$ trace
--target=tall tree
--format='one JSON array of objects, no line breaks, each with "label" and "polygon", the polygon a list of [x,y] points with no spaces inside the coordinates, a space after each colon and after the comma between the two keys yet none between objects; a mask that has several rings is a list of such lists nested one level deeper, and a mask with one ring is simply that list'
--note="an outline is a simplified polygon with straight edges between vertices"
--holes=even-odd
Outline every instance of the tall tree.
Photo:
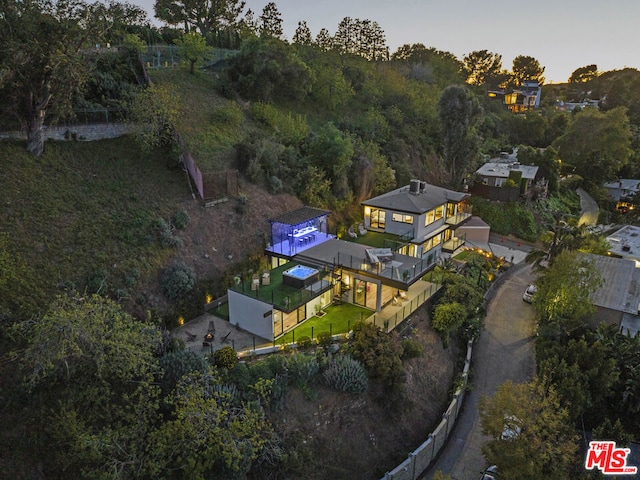
[{"label": "tall tree", "polygon": [[587,66],[581,67],[573,71],[571,75],[568,80],[568,83],[585,83],[590,81],[597,77],[598,73],[597,65],[593,64]]},{"label": "tall tree", "polygon": [[95,42],[102,33],[96,10],[104,11],[99,5],[90,6],[81,1],[31,0],[20,2],[1,0],[0,5],[0,47],[0,111],[5,115],[14,116],[27,133],[27,151],[36,156],[40,156],[44,148],[43,127],[46,115],[53,111],[60,118],[72,113],[72,99],[87,79],[90,66],[81,54],[90,41]]},{"label": "tall tree", "polygon": [[187,31],[195,28],[207,39],[209,34],[224,28],[238,26],[238,19],[245,6],[245,2],[241,0],[156,0],[154,8],[156,18],[165,22],[170,25],[181,26]]},{"label": "tall tree", "polygon": [[512,66],[513,82],[518,87],[523,85],[526,80],[536,81],[542,85],[545,79],[542,75],[545,69],[534,57],[519,55],[514,58]]},{"label": "tall tree", "polygon": [[278,39],[282,39],[283,35],[283,30],[282,26],[283,22],[281,14],[274,2],[268,2],[265,6],[260,16],[259,29],[261,36],[272,37]]},{"label": "tall tree", "polygon": [[502,59],[501,55],[484,50],[474,51],[466,55],[463,59],[463,70],[466,77],[466,83],[473,85],[482,85],[486,84],[488,79],[499,74],[502,68]]},{"label": "tall tree", "polygon": [[292,40],[294,44],[307,46],[312,45],[313,41],[312,37],[311,32],[305,20],[300,22],[299,22],[295,32]]},{"label": "tall tree", "polygon": [[619,107],[606,112],[601,112],[595,109],[586,109],[575,116],[566,133],[557,139],[553,144],[563,162],[574,166],[576,173],[582,176],[587,182],[597,185],[604,181],[613,179],[621,168],[627,164],[632,154],[631,145],[631,130],[629,120],[624,107]]},{"label": "tall tree", "polygon": [[325,51],[331,50],[333,47],[333,38],[329,32],[326,28],[322,28],[317,35],[315,41],[316,45],[320,48]]},{"label": "tall tree", "polygon": [[442,145],[442,154],[444,162],[450,176],[450,184],[455,187],[459,187],[468,171],[478,159],[479,151],[479,140],[476,130],[476,125],[481,115],[481,109],[476,98],[463,86],[452,85],[446,88],[442,93],[439,103],[439,116],[441,125]]}]

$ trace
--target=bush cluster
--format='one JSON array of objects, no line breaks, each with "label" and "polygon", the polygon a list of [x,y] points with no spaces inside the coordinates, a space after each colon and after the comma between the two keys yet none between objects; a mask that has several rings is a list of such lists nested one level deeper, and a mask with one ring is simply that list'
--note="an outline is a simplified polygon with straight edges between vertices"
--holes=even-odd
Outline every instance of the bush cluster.
[{"label": "bush cluster", "polygon": [[196,283],[196,279],[195,275],[191,269],[182,263],[180,263],[167,270],[161,282],[163,292],[168,299],[175,302],[179,301],[192,291]]},{"label": "bush cluster", "polygon": [[325,381],[326,385],[339,391],[354,393],[363,393],[367,391],[368,387],[368,380],[367,373],[361,362],[347,355],[335,355],[329,362],[323,373],[323,377]]}]

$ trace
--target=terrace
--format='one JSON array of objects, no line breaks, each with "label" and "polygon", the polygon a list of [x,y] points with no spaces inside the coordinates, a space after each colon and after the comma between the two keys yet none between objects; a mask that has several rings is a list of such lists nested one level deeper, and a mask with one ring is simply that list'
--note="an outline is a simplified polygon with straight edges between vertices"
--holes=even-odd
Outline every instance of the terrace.
[{"label": "terrace", "polygon": [[289,312],[315,298],[322,292],[331,288],[332,284],[329,273],[325,270],[318,270],[318,276],[312,280],[310,284],[306,285],[289,281],[285,272],[291,269],[293,265],[289,263],[273,269],[268,272],[268,282],[265,283],[263,275],[239,275],[235,277],[235,283],[230,289],[272,305],[282,311]]}]

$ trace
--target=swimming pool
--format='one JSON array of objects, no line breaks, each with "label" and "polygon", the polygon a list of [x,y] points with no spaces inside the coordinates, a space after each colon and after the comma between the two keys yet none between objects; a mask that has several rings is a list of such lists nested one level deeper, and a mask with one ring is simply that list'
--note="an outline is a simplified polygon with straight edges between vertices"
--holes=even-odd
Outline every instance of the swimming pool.
[{"label": "swimming pool", "polygon": [[319,277],[319,271],[316,269],[302,265],[297,265],[283,272],[283,284],[297,288],[303,288],[316,282]]}]

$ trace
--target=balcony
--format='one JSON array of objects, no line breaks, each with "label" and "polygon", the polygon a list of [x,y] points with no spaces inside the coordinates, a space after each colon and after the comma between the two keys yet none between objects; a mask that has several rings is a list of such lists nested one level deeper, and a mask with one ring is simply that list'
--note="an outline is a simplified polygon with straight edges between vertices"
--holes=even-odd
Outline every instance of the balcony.
[{"label": "balcony", "polygon": [[446,218],[445,223],[448,225],[453,226],[457,226],[461,224],[472,216],[471,210],[469,207],[469,212],[460,212],[452,216]]},{"label": "balcony", "polygon": [[443,243],[442,247],[442,251],[452,253],[456,251],[459,248],[465,243],[465,239],[464,238],[456,237],[452,237],[451,239]]}]

